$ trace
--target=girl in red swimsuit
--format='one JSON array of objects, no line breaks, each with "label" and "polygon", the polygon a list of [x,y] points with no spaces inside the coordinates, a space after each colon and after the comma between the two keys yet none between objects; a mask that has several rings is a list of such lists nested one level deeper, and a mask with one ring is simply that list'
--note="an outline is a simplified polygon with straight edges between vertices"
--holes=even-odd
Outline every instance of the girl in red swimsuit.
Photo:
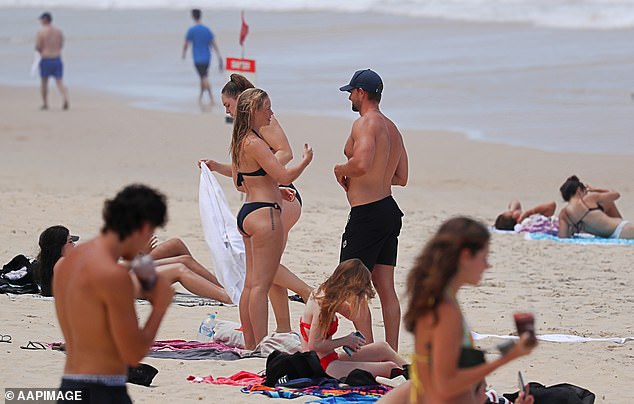
[{"label": "girl in red swimsuit", "polygon": [[[371,283],[371,273],[359,259],[350,259],[339,264],[332,275],[310,296],[300,321],[303,350],[311,350],[316,352],[320,358],[322,366],[329,375],[336,378],[341,378],[348,375],[353,369],[363,369],[375,376],[391,377],[392,369],[401,369],[406,362],[385,342],[367,342],[353,332],[343,337],[333,338],[338,328],[337,312],[355,323],[359,323],[368,309],[368,300],[375,296]],[[351,349],[352,354],[338,353],[334,349],[345,346]]]}]

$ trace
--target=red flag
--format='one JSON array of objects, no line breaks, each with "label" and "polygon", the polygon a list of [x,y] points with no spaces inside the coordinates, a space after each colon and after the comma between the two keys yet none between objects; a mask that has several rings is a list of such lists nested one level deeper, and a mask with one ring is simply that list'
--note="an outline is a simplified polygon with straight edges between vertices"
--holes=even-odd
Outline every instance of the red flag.
[{"label": "red flag", "polygon": [[239,42],[242,47],[249,31],[249,27],[246,23],[244,17],[244,13],[242,10],[241,14],[242,24],[240,34]]}]

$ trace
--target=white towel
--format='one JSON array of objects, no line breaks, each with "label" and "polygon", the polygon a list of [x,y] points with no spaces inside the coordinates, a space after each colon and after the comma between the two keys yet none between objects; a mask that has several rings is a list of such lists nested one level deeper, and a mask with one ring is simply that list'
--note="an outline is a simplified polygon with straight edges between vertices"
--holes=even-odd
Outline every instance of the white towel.
[{"label": "white towel", "polygon": [[243,240],[237,228],[236,219],[230,210],[226,199],[221,187],[212,173],[205,164],[202,163],[199,190],[199,205],[201,220],[206,242],[210,250],[217,278],[223,286],[234,304],[238,304],[244,285],[246,270],[246,260]]}]

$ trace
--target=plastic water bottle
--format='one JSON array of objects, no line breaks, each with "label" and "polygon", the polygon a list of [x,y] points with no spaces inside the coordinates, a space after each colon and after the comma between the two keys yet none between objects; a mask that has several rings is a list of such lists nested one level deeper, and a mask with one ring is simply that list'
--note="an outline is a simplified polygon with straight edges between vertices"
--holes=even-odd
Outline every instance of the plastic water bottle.
[{"label": "plastic water bottle", "polygon": [[213,340],[215,330],[214,330],[217,322],[215,313],[211,313],[210,315],[201,322],[198,332],[198,336],[197,340],[203,342],[208,342]]}]

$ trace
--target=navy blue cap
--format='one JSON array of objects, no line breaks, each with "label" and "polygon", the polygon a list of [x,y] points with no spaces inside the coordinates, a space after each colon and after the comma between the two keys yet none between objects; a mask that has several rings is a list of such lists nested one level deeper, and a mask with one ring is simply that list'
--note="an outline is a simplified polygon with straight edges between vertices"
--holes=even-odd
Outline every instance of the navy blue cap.
[{"label": "navy blue cap", "polygon": [[370,69],[356,71],[352,77],[349,84],[344,86],[340,87],[340,91],[350,91],[355,88],[359,88],[371,93],[381,94],[383,89],[383,84],[382,80],[378,74]]},{"label": "navy blue cap", "polygon": [[40,20],[45,19],[49,21],[53,20],[50,12],[43,12],[38,19]]}]

